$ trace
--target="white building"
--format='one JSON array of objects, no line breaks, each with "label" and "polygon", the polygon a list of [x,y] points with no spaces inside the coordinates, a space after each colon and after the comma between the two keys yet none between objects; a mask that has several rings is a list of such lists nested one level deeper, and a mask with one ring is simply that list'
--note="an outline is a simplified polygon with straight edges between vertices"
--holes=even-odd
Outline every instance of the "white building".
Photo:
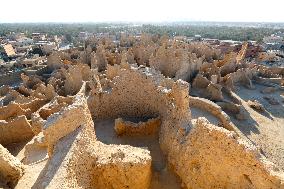
[{"label": "white building", "polygon": [[20,47],[28,46],[33,44],[34,43],[33,39],[25,37],[23,38],[19,38],[16,43],[17,46]]},{"label": "white building", "polygon": [[264,43],[283,43],[283,37],[275,35],[271,35],[271,36],[264,37],[263,40]]}]

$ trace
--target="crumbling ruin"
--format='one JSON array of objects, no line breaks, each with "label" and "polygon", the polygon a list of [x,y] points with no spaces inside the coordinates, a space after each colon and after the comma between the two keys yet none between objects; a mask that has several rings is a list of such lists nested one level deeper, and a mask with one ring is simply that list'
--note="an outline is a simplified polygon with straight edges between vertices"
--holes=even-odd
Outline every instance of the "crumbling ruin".
[{"label": "crumbling ruin", "polygon": [[[124,188],[143,189],[178,188],[284,188],[283,164],[276,162],[272,155],[267,157],[239,124],[251,124],[254,116],[267,116],[270,106],[284,106],[274,94],[283,89],[283,70],[271,69],[243,60],[247,45],[244,45],[239,54],[232,53],[221,58],[221,52],[206,44],[194,43],[184,43],[163,37],[155,41],[151,36],[143,35],[140,40],[123,38],[121,43],[131,47],[124,48],[122,44],[116,51],[111,51],[114,45],[107,40],[103,43],[98,40],[94,40],[99,46],[95,52],[89,45],[83,52],[53,52],[48,59],[48,73],[41,76],[30,76],[22,75],[23,82],[16,88],[0,87],[0,183],[7,187],[19,189],[32,188],[94,188],[103,189]],[[240,90],[257,90],[267,97],[260,99],[248,99],[240,94]],[[270,88],[258,89],[260,83]],[[266,108],[261,105],[267,101],[271,105]],[[70,58],[76,54],[77,60]],[[273,103],[275,97],[279,104]],[[275,160],[283,160],[279,156]]]}]

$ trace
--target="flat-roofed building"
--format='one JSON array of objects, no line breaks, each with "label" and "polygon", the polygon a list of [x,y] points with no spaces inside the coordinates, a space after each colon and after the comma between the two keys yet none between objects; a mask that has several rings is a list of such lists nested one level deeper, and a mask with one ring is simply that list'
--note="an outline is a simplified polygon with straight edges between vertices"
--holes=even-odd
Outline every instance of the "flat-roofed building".
[{"label": "flat-roofed building", "polygon": [[8,57],[12,57],[16,55],[15,51],[12,45],[10,44],[5,45],[3,47],[5,52]]}]

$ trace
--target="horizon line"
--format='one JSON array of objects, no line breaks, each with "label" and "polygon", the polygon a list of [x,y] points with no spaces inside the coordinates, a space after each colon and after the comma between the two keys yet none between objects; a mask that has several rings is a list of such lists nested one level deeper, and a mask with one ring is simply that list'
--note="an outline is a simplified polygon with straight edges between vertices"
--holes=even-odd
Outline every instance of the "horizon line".
[{"label": "horizon line", "polygon": [[276,22],[270,21],[213,21],[207,20],[209,21],[203,20],[198,21],[196,20],[178,20],[174,21],[35,21],[15,22],[1,22],[0,20],[0,24],[42,24],[46,23],[63,24],[71,24],[76,23],[80,24],[81,23],[85,24],[87,23],[94,24],[98,24],[98,23],[102,24],[107,23],[107,24],[112,23],[122,23],[141,24],[153,24],[172,23],[177,23],[181,22],[188,23],[245,23],[264,24],[284,24],[284,21],[278,22],[280,21],[274,21]]}]

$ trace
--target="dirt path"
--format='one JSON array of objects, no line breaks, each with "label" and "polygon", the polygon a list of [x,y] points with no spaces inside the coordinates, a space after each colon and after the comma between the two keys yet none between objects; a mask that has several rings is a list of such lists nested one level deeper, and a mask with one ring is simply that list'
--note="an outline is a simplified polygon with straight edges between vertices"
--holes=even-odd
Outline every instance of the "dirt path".
[{"label": "dirt path", "polygon": [[[266,157],[277,165],[278,165],[280,169],[284,170],[284,108],[283,101],[284,99],[280,91],[270,94],[264,94],[260,92],[266,86],[256,85],[256,89],[252,90],[241,87],[235,92],[243,99],[242,103],[247,112],[248,119],[244,121],[240,121],[235,119],[231,117],[232,120],[239,129],[253,142],[261,148],[263,152]],[[247,106],[246,101],[251,99],[255,99],[259,101],[263,105],[268,112],[260,113]],[[268,103],[268,101],[263,98],[265,96],[270,96],[278,100],[281,103],[278,105],[272,105]]]},{"label": "dirt path", "polygon": [[204,117],[211,123],[215,125],[218,125],[220,122],[215,116],[208,112],[207,112],[195,107],[190,107],[190,108],[192,119],[197,119],[199,117]]}]

